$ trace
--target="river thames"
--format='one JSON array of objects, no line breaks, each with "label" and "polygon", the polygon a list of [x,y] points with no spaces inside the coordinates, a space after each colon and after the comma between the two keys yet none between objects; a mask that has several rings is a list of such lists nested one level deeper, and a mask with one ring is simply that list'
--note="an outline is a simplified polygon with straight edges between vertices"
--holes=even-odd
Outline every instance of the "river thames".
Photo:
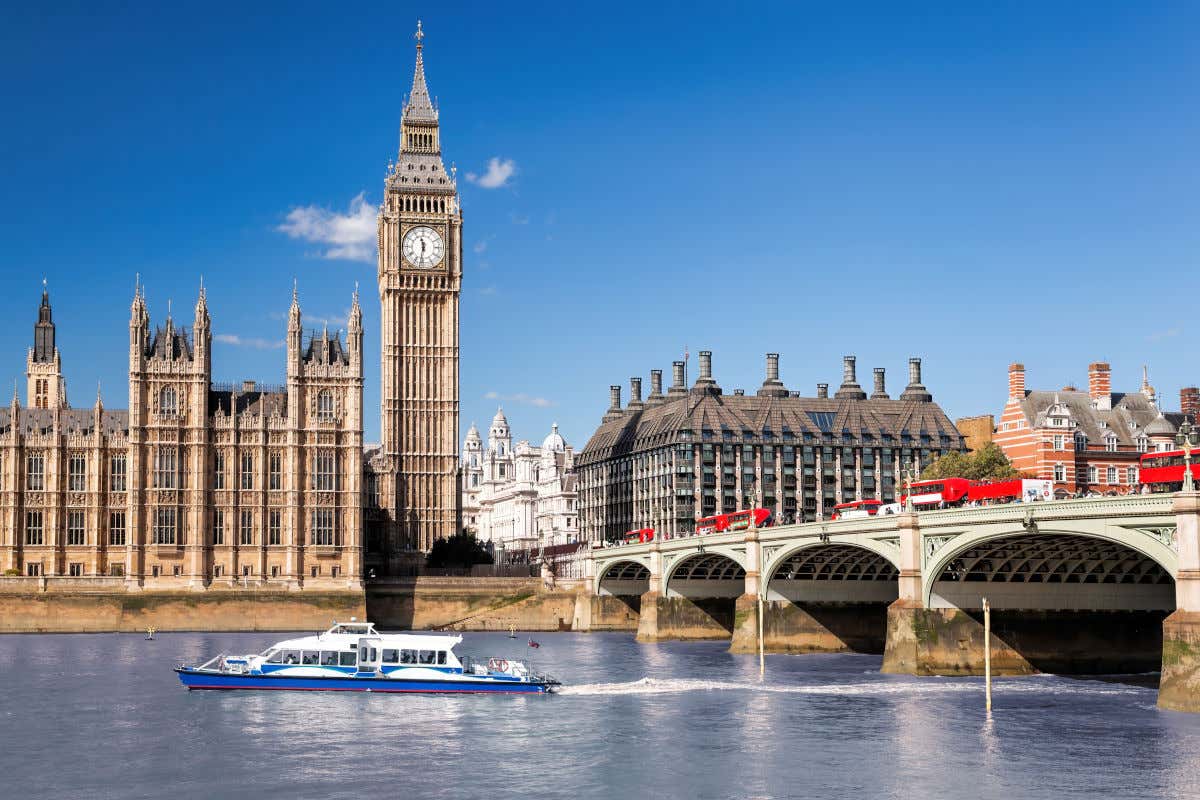
[{"label": "river thames", "polygon": [[152,643],[137,635],[0,635],[0,669],[4,687],[0,723],[0,765],[7,797],[170,798],[229,797],[358,798],[951,798],[1200,797],[1200,717],[1156,711],[1152,677],[1120,682],[1042,676],[996,681],[992,718],[985,713],[980,679],[916,678],[878,675],[879,657],[858,655],[768,656],[766,680],[760,683],[756,657],[728,654],[725,642],[637,645],[628,634],[535,634],[540,650],[498,634],[467,634],[458,652],[527,656],[567,684],[554,696],[439,696],[326,693],[187,692],[170,669],[179,662],[196,662],[221,651],[260,651],[287,634],[160,634]]}]

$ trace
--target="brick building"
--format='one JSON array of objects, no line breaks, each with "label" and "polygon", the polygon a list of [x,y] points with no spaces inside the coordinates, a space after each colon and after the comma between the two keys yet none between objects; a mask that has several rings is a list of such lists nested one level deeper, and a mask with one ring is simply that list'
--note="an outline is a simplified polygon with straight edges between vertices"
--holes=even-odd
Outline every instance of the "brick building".
[{"label": "brick building", "polygon": [[1085,392],[1070,384],[1058,390],[1027,390],[1024,365],[1015,362],[1008,369],[1009,387],[1008,398],[993,437],[1017,469],[1041,479],[1054,480],[1056,494],[1061,497],[1078,492],[1094,491],[1106,494],[1124,494],[1139,488],[1138,462],[1143,453],[1174,448],[1174,435],[1185,414],[1195,415],[1200,408],[1200,390],[1190,386],[1181,391],[1181,412],[1164,412],[1145,372],[1140,390],[1130,393],[1112,392],[1110,364],[1097,362],[1088,366],[1088,387]]}]

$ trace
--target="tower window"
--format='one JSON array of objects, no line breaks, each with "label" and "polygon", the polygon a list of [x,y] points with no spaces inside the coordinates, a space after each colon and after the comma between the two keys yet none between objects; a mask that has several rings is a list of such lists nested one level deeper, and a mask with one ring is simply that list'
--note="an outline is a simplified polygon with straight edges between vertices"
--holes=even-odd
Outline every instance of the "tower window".
[{"label": "tower window", "polygon": [[332,392],[327,389],[320,391],[317,398],[317,417],[319,421],[326,422],[331,422],[334,418],[334,400]]},{"label": "tower window", "polygon": [[177,412],[177,395],[175,389],[171,387],[164,387],[161,391],[159,397],[159,413],[167,415],[175,415]]}]

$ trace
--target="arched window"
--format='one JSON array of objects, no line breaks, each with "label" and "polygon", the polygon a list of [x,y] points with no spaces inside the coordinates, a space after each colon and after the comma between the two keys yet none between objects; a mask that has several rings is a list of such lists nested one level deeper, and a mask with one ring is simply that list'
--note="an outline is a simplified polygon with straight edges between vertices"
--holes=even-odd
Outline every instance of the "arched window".
[{"label": "arched window", "polygon": [[317,408],[316,412],[318,420],[327,422],[334,420],[334,401],[332,392],[327,389],[320,391],[317,398]]},{"label": "arched window", "polygon": [[177,413],[177,397],[175,389],[171,387],[166,387],[161,390],[159,398],[159,412],[162,414],[173,415]]}]

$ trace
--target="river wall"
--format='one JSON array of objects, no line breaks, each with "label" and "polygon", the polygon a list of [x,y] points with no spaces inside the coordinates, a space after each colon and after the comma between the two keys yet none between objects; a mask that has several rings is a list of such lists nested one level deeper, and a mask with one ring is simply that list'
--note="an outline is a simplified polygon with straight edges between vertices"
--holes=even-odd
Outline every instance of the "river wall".
[{"label": "river wall", "polygon": [[202,592],[100,592],[70,591],[31,593],[0,593],[0,633],[138,632],[153,628],[162,631],[308,631],[326,629],[334,619],[365,618],[366,608],[363,592],[273,591],[210,590]]},{"label": "river wall", "polygon": [[498,631],[513,628],[524,631],[548,631],[571,630],[577,614],[577,592],[568,589],[546,587],[540,579],[520,578],[475,578],[418,577],[372,582],[368,586],[366,596],[368,618],[384,629]]}]

